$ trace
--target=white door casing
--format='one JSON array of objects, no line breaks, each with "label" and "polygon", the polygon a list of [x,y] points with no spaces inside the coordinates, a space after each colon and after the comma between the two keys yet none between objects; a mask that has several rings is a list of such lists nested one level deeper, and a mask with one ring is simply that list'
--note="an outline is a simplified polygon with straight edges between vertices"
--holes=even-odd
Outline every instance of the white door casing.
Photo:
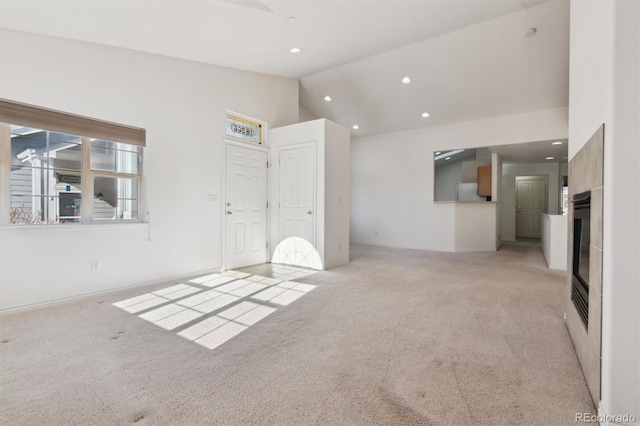
[{"label": "white door casing", "polygon": [[527,179],[517,179],[516,182],[516,237],[541,238],[541,214],[546,213],[548,209],[547,178],[529,178]]},{"label": "white door casing", "polygon": [[267,262],[266,238],[267,234],[267,156],[266,152],[230,144],[226,144],[226,179],[224,212],[225,218],[225,268],[229,269],[242,267]]},{"label": "white door casing", "polygon": [[279,152],[279,194],[280,198],[279,213],[279,244],[275,249],[274,262],[316,268],[321,267],[318,263],[319,258],[316,248],[316,202],[316,159],[315,146],[300,147],[283,149]]}]

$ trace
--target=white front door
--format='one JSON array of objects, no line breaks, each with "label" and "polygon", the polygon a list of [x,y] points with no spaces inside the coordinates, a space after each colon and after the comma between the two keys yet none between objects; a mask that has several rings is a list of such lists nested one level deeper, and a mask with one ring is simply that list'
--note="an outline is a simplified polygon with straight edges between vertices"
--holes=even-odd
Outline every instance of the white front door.
[{"label": "white front door", "polygon": [[225,239],[225,268],[229,269],[242,267],[267,262],[266,240],[267,220],[267,184],[266,180],[267,156],[265,152],[242,147],[226,144],[226,179],[225,224],[226,228]]},{"label": "white front door", "polygon": [[280,203],[279,218],[280,242],[274,254],[274,260],[279,263],[310,267],[319,268],[316,246],[315,203],[316,172],[315,167],[316,159],[314,146],[305,146],[307,147],[284,149],[280,151],[279,164],[279,181]]},{"label": "white front door", "polygon": [[516,181],[517,201],[517,226],[516,237],[541,238],[541,213],[547,213],[547,183],[546,179],[525,179]]}]

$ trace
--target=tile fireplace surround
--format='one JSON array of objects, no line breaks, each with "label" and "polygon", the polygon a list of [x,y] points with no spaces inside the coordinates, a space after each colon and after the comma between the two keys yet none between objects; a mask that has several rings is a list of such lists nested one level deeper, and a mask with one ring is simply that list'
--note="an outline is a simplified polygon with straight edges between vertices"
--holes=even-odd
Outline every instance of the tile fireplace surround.
[{"label": "tile fireplace surround", "polygon": [[600,400],[601,380],[601,336],[602,306],[603,212],[604,125],[602,125],[569,163],[569,199],[573,200],[574,195],[591,190],[590,223],[589,293],[588,333],[583,325],[576,309],[571,300],[571,268],[573,257],[573,206],[569,209],[568,232],[568,255],[567,264],[569,269],[567,291],[567,326],[592,397],[597,407]]}]

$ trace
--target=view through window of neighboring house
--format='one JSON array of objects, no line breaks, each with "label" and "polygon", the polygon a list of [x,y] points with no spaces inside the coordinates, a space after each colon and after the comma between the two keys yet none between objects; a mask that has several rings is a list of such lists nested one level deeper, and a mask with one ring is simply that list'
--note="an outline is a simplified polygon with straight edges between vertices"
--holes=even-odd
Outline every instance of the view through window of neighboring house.
[{"label": "view through window of neighboring house", "polygon": [[82,151],[81,146],[82,138],[78,136],[19,126],[11,125],[10,218],[11,224],[40,224],[74,222],[80,222],[81,197]]},{"label": "view through window of neighboring house", "polygon": [[[11,163],[10,172],[10,211],[9,222],[14,225],[77,223],[81,222],[84,202],[91,202],[91,208],[83,210],[90,213],[90,221],[135,221],[140,219],[139,210],[141,184],[142,146],[90,138],[10,124],[11,133],[10,150]],[[89,164],[83,164],[83,143],[90,144]],[[83,183],[85,179],[89,180],[92,194],[83,194]]]},{"label": "view through window of neighboring house", "polygon": [[94,219],[98,221],[109,220],[135,220],[139,218],[138,211],[138,204],[140,185],[140,167],[142,159],[142,148],[138,146],[96,139],[91,139],[91,154],[90,158],[93,181],[94,202],[93,207]]}]

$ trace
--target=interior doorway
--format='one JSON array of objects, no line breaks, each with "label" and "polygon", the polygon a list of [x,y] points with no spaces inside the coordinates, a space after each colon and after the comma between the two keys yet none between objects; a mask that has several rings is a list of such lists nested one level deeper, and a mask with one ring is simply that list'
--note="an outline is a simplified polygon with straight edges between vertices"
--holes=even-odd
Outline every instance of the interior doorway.
[{"label": "interior doorway", "polygon": [[239,268],[268,262],[267,239],[267,152],[263,150],[227,143],[226,148],[224,220],[225,224],[225,256],[224,263],[225,269]]},{"label": "interior doorway", "polygon": [[541,238],[541,214],[548,212],[548,177],[544,176],[518,176],[516,179],[516,238]]}]

